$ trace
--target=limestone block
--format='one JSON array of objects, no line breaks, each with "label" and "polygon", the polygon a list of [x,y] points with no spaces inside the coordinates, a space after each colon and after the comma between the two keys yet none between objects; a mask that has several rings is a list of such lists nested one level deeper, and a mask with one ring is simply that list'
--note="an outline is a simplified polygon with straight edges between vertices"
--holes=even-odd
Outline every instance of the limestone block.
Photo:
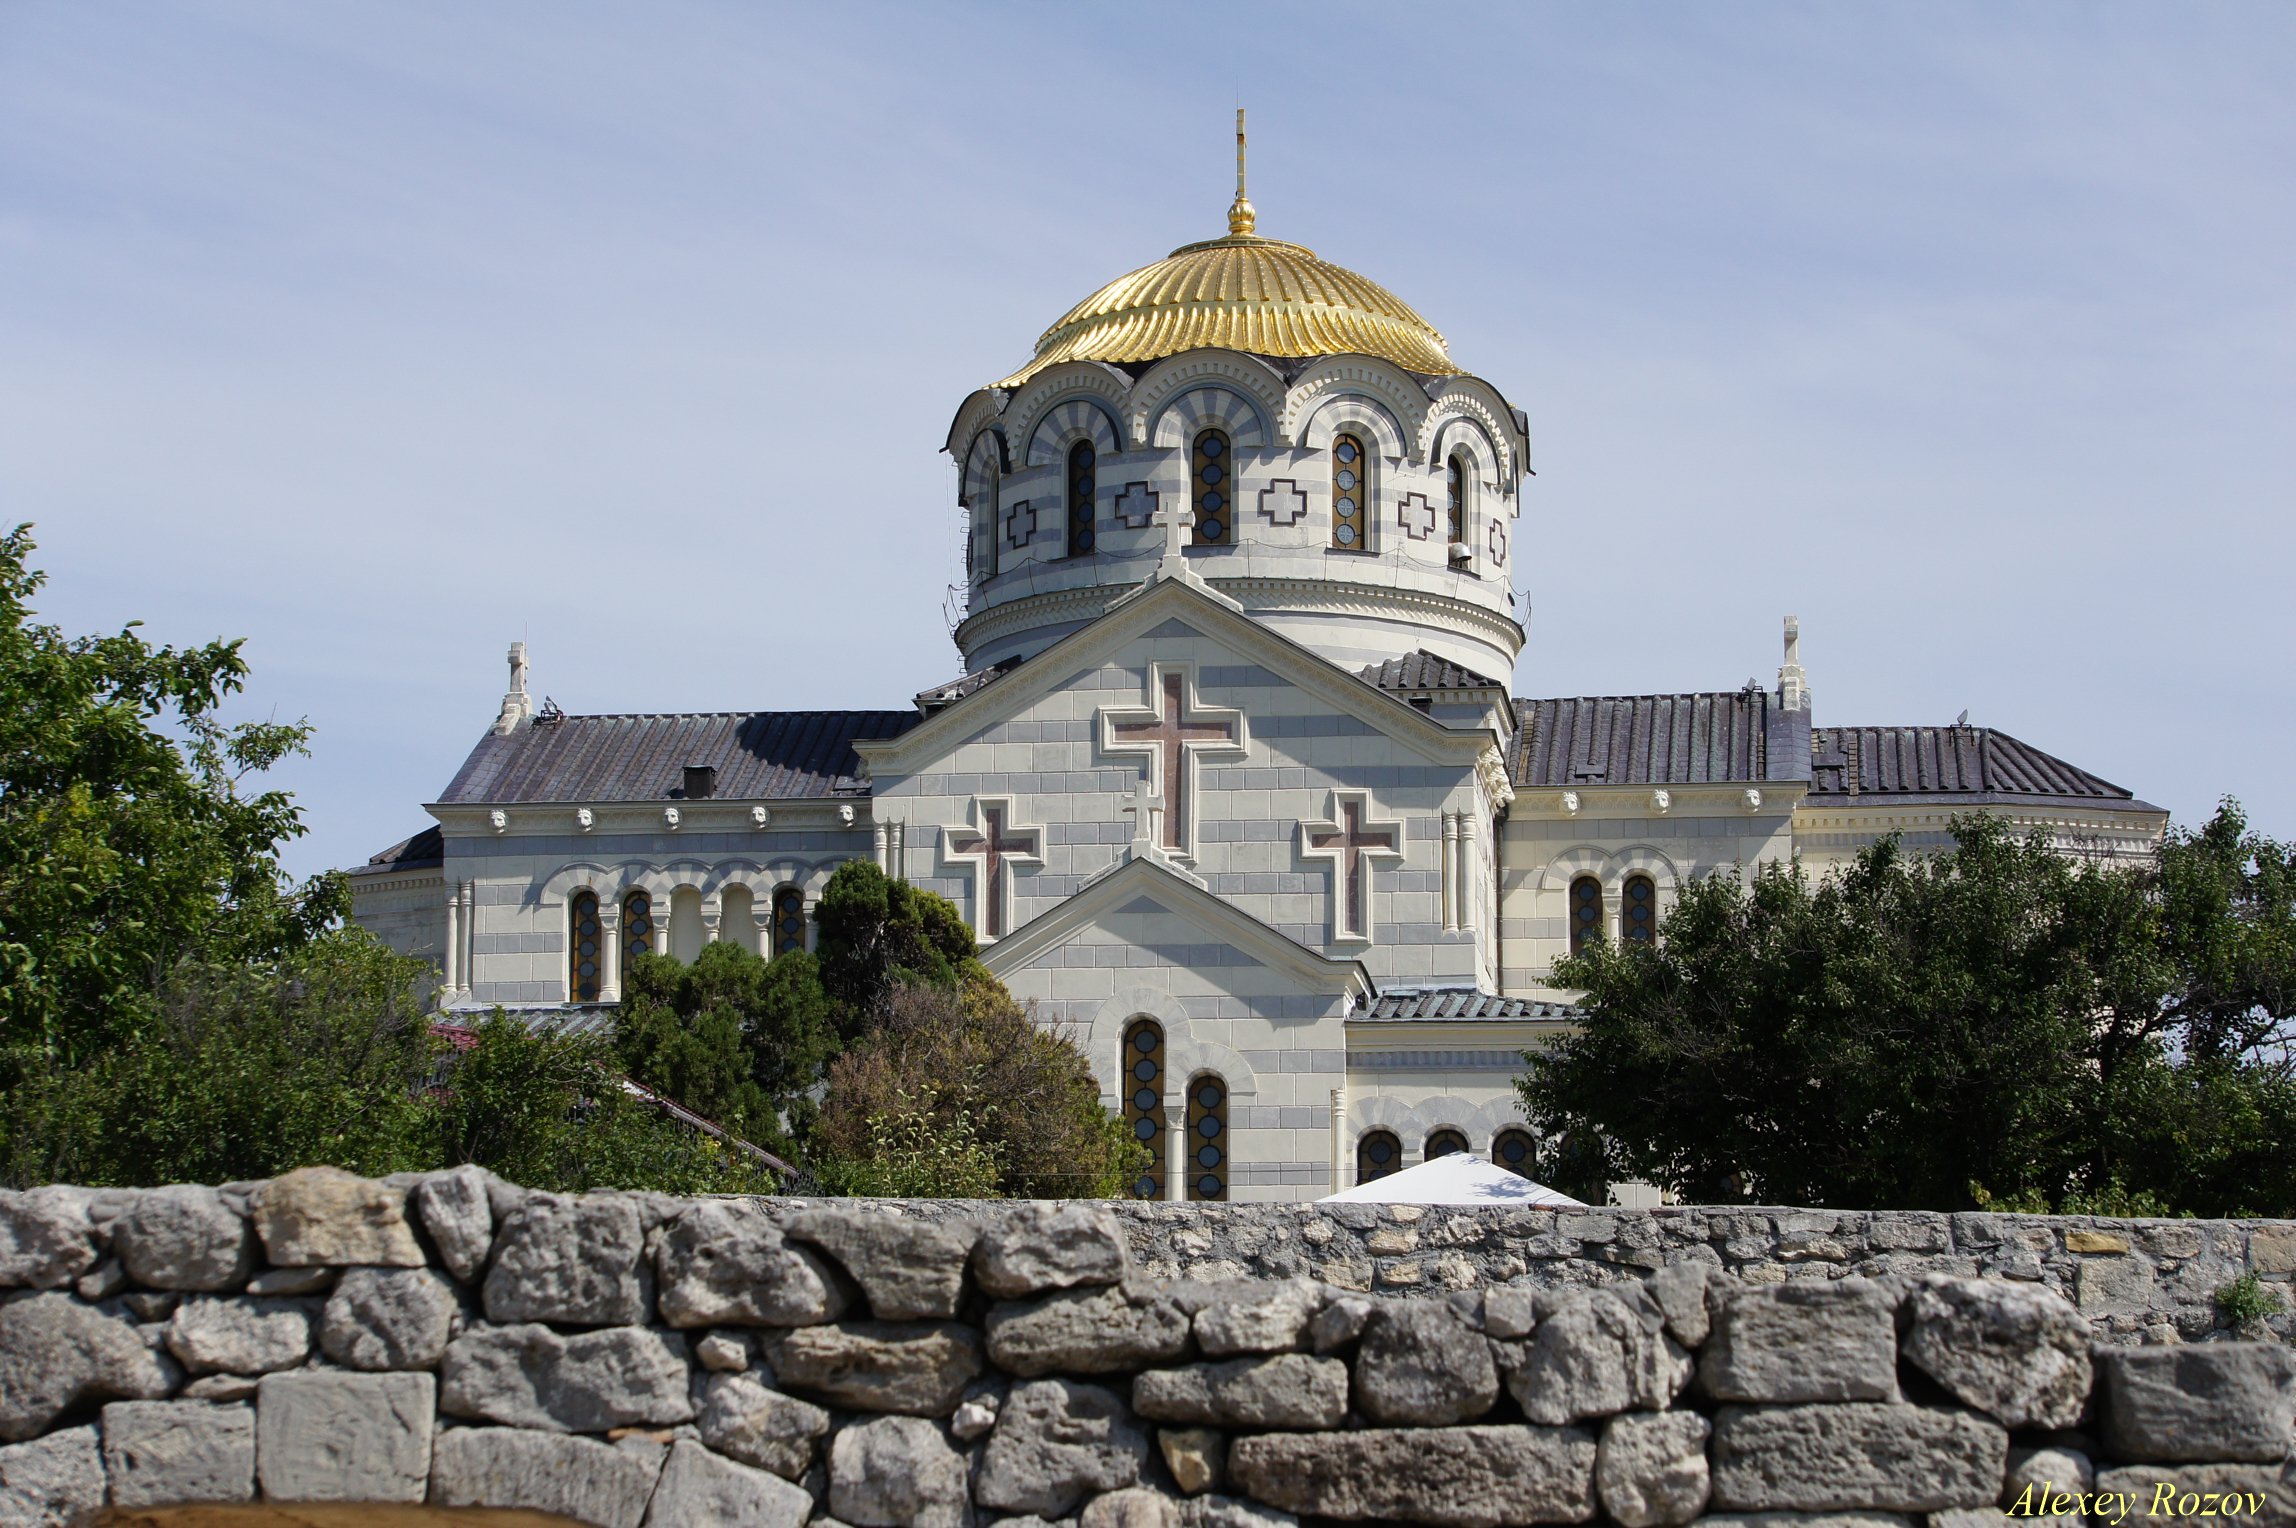
[{"label": "limestone block", "polygon": [[1097,1497],[1087,1503],[1079,1518],[1079,1528],[1183,1528],[1178,1505],[1162,1493],[1142,1488],[1130,1488]]},{"label": "limestone block", "polygon": [[1969,1412],[1912,1405],[1868,1402],[1751,1408],[1725,1405],[1716,1416],[1711,1451],[1713,1503],[1727,1510],[1924,1512],[1992,1505],[1998,1497],[2006,1460],[2007,1433],[1999,1424]]},{"label": "limestone block", "polygon": [[156,1290],[215,1291],[243,1286],[255,1266],[257,1247],[253,1228],[244,1215],[211,1187],[175,1185],[137,1194],[129,1208],[112,1226],[113,1245],[127,1274],[138,1283]]},{"label": "limestone block", "polygon": [[64,1287],[92,1269],[99,1259],[84,1195],[52,1185],[23,1191],[0,1190],[0,1288],[54,1289]]},{"label": "limestone block", "polygon": [[1509,1341],[1528,1337],[1536,1326],[1539,1290],[1528,1286],[1504,1286],[1483,1292],[1482,1325],[1486,1335],[1498,1340]]},{"label": "limestone block", "polygon": [[1219,1488],[1225,1482],[1227,1441],[1223,1434],[1211,1428],[1159,1429],[1157,1436],[1159,1450],[1175,1483],[1184,1493],[1195,1495]]},{"label": "limestone block", "polygon": [[920,1418],[894,1415],[880,1417],[842,1429],[832,1443],[829,1471],[829,1508],[837,1518],[858,1528],[970,1528],[966,1458],[933,1422]]},{"label": "limestone block", "polygon": [[[326,1267],[267,1269],[246,1281],[242,1293],[263,1297],[290,1297],[323,1292],[331,1287],[339,1277],[340,1270]],[[172,1311],[178,1301],[175,1296],[148,1295],[139,1298],[147,1300],[167,1299],[169,1303],[160,1316]],[[129,1296],[132,1307],[139,1297]]]},{"label": "limestone block", "polygon": [[1410,1300],[1382,1302],[1370,1313],[1353,1369],[1356,1407],[1372,1421],[1435,1428],[1470,1420],[1489,1410],[1498,1397],[1499,1381],[1487,1340],[1444,1302]]},{"label": "limestone block", "polygon": [[2080,1262],[2076,1276],[2076,1302],[2083,1315],[2137,1314],[2147,1308],[2153,1287],[2152,1262],[2140,1253],[2120,1256],[2086,1257]]},{"label": "limestone block", "polygon": [[178,1394],[179,1399],[219,1403],[254,1400],[259,1384],[259,1377],[225,1374],[214,1374],[197,1378],[182,1386]]},{"label": "limestone block", "polygon": [[468,1164],[426,1177],[413,1190],[413,1202],[444,1266],[455,1279],[468,1284],[483,1272],[492,1244],[494,1225],[488,1181],[490,1175],[476,1165]]},{"label": "limestone block", "polygon": [[487,1319],[503,1323],[533,1321],[596,1326],[635,1325],[648,1319],[638,1270],[645,1243],[637,1205],[626,1196],[607,1194],[573,1196],[539,1193],[526,1195],[503,1221],[496,1234],[493,1257],[481,1288]]},{"label": "limestone block", "polygon": [[861,1288],[873,1316],[880,1321],[944,1319],[956,1316],[962,1297],[967,1264],[981,1232],[977,1223],[969,1221],[937,1226],[895,1215],[836,1209],[807,1210],[789,1218],[783,1229],[790,1239],[810,1244],[829,1254]]},{"label": "limestone block", "polygon": [[2250,1270],[2264,1278],[2285,1277],[2296,1273],[2296,1225],[2259,1226],[2250,1235],[2248,1253]]},{"label": "limestone block", "polygon": [[999,1305],[991,1310],[986,1321],[987,1346],[992,1363],[1024,1379],[1058,1372],[1097,1374],[1145,1368],[1181,1357],[1189,1342],[1191,1319],[1172,1296],[1138,1280],[1116,1287],[1064,1290],[1029,1302]]},{"label": "limestone block", "polygon": [[1836,1280],[1804,1280],[1760,1286],[1717,1286],[1708,1292],[1713,1326],[1698,1361],[1699,1380],[1706,1393],[1719,1400],[1782,1403],[1825,1401],[1892,1401],[1898,1397],[1894,1292],[1870,1279],[1848,1278]]},{"label": "limestone block", "polygon": [[2011,1447],[1999,1504],[2029,1528],[2086,1528],[2077,1498],[2095,1488],[2095,1470],[2088,1455],[2068,1447]]},{"label": "limestone block", "polygon": [[1055,1379],[1016,1385],[1001,1410],[999,1422],[984,1454],[975,1497],[981,1506],[1048,1517],[1064,1515],[1090,1494],[1119,1490],[1137,1483],[1147,1457],[1148,1441],[1117,1394],[1104,1387]]},{"label": "limestone block", "polygon": [[1211,1495],[1183,1502],[1180,1506],[1182,1528],[1297,1528],[1298,1519],[1288,1513],[1257,1505],[1240,1499]]},{"label": "limestone block", "polygon": [[1312,1321],[1310,1329],[1311,1347],[1318,1354],[1328,1354],[1352,1345],[1359,1340],[1373,1310],[1373,1301],[1359,1296],[1349,1295],[1333,1299]]},{"label": "limestone block", "polygon": [[245,1404],[216,1405],[198,1401],[127,1401],[107,1404],[102,1411],[103,1452],[113,1505],[122,1508],[177,1504],[246,1502],[253,1499],[256,1452],[255,1412]]},{"label": "limestone block", "polygon": [[1132,1406],[1141,1416],[1160,1421],[1264,1429],[1311,1430],[1337,1427],[1344,1418],[1348,1407],[1349,1371],[1343,1360],[1288,1353],[1265,1358],[1244,1358],[1146,1372],[1134,1377]]},{"label": "limestone block", "polygon": [[838,1319],[849,1304],[843,1280],[821,1255],[808,1246],[790,1244],[762,1207],[742,1201],[706,1201],[690,1206],[664,1228],[656,1258],[660,1279],[659,1305],[664,1322],[681,1328],[710,1325],[799,1326]]},{"label": "limestone block", "polygon": [[430,1470],[437,1384],[430,1374],[400,1373],[375,1375],[320,1371],[265,1375],[257,1390],[256,1467],[263,1494],[269,1501],[422,1502]]},{"label": "limestone block", "polygon": [[949,1425],[951,1433],[960,1440],[970,1442],[986,1435],[994,1429],[1001,1408],[1002,1396],[994,1390],[968,1396],[951,1415]]},{"label": "limestone block", "polygon": [[173,1360],[149,1346],[132,1323],[59,1293],[39,1293],[0,1302],[0,1441],[17,1442],[43,1433],[68,1410],[85,1402],[117,1398],[154,1399],[168,1396],[182,1376]]},{"label": "limestone block", "polygon": [[818,1441],[828,1433],[831,1419],[828,1411],[771,1388],[754,1374],[715,1374],[708,1380],[698,1422],[701,1438],[713,1449],[791,1480],[800,1480],[811,1467]]},{"label": "limestone block", "polygon": [[433,1506],[519,1509],[556,1515],[599,1528],[639,1528],[660,1474],[665,1451],[660,1445],[631,1440],[615,1446],[588,1439],[496,1427],[447,1429],[437,1437],[428,1498]]},{"label": "limestone block", "polygon": [[448,1345],[440,1373],[440,1408],[451,1415],[547,1430],[594,1433],[625,1426],[665,1426],[693,1420],[685,1339],[679,1334],[646,1328],[624,1327],[562,1335],[541,1324],[475,1327]]},{"label": "limestone block", "polygon": [[1195,1312],[1193,1329],[1197,1347],[1206,1357],[1294,1351],[1306,1345],[1309,1325],[1324,1305],[1320,1289],[1312,1282],[1301,1278],[1270,1282],[1243,1282],[1221,1288],[1215,1299]]},{"label": "limestone block", "polygon": [[1012,1299],[1080,1286],[1116,1284],[1127,1276],[1131,1259],[1120,1221],[1106,1209],[1075,1203],[1036,1202],[1022,1206],[987,1226],[974,1256],[975,1276],[985,1292],[999,1299]]},{"label": "limestone block", "polygon": [[2127,1528],[2223,1528],[2228,1522],[2242,1528],[2296,1528],[2296,1466],[2222,1463],[2170,1466],[2154,1463],[2105,1470],[2098,1476],[2097,1489],[2129,1498]]},{"label": "limestone block", "polygon": [[2275,1343],[2232,1342],[2141,1348],[2098,1348],[2094,1359],[2103,1372],[2100,1424],[2107,1450],[2125,1460],[2137,1462],[2277,1462],[2289,1454],[2291,1429],[2296,1426],[2296,1352]]},{"label": "limestone block", "polygon": [[365,1370],[430,1369],[439,1363],[452,1335],[459,1307],[453,1284],[430,1269],[353,1268],[343,1275],[323,1309],[320,1325],[320,1348],[328,1358],[349,1368]]},{"label": "limestone block", "polygon": [[263,1186],[253,1198],[253,1219],[270,1263],[282,1267],[375,1265],[397,1267],[422,1267],[426,1259],[406,1219],[406,1192],[332,1167],[299,1168]]},{"label": "limestone block", "polygon": [[166,1347],[190,1374],[221,1372],[242,1375],[258,1375],[301,1365],[311,1352],[313,1304],[302,1300],[203,1295],[182,1301],[166,1326]]},{"label": "limestone block", "polygon": [[2045,1288],[1995,1280],[1930,1278],[1916,1285],[1908,1303],[1911,1325],[1903,1344],[1904,1356],[1935,1379],[1958,1400],[2012,1427],[2065,1428],[2079,1422],[2092,1381],[2089,1325],[2063,1297]]},{"label": "limestone block", "polygon": [[714,1372],[742,1372],[750,1367],[750,1352],[748,1343],[728,1333],[713,1332],[699,1340],[694,1347],[695,1356],[704,1369]]},{"label": "limestone block", "polygon": [[1522,1426],[1469,1426],[1421,1429],[1380,1429],[1304,1434],[1265,1434],[1235,1440],[1228,1453],[1231,1478],[1252,1499],[1283,1510],[1329,1518],[1370,1519],[1481,1528],[1589,1520],[1595,1515],[1596,1440],[1583,1429]]},{"label": "limestone block", "polygon": [[774,1474],[717,1456],[699,1442],[683,1438],[672,1444],[644,1518],[645,1528],[721,1528],[734,1523],[746,1528],[802,1528],[813,1511],[812,1493]]},{"label": "limestone block", "polygon": [[1718,1271],[1704,1262],[1676,1261],[1658,1269],[1646,1287],[1664,1316],[1668,1332],[1686,1349],[1696,1350],[1707,1340],[1711,1327],[1708,1305],[1708,1285]]},{"label": "limestone block", "polygon": [[68,1528],[93,1521],[105,1504],[105,1474],[95,1426],[82,1426],[31,1441],[0,1447],[0,1523],[12,1528]]},{"label": "limestone block", "polygon": [[1623,1528],[1673,1528],[1697,1518],[1707,1505],[1711,1485],[1705,1448],[1711,1429],[1705,1417],[1693,1412],[1660,1412],[1617,1415],[1603,1428],[1595,1472],[1603,1510]]},{"label": "limestone block", "polygon": [[1549,1426],[1602,1417],[1631,1408],[1656,1409],[1667,1407],[1687,1384],[1693,1368],[1690,1358],[1669,1336],[1653,1302],[1625,1300],[1609,1290],[1561,1290],[1542,1298],[1534,1334],[1507,1372],[1506,1383],[1529,1421]]},{"label": "limestone block", "polygon": [[954,1323],[857,1322],[795,1329],[767,1340],[767,1354],[780,1384],[845,1409],[945,1417],[955,1410],[968,1384],[983,1371],[982,1341],[972,1328]]}]

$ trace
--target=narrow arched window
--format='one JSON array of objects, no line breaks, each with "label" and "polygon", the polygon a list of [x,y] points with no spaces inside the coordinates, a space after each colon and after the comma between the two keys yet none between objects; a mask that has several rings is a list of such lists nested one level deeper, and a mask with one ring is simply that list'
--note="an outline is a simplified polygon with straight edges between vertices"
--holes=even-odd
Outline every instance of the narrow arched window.
[{"label": "narrow arched window", "polygon": [[1371,490],[1368,458],[1360,438],[1352,434],[1341,434],[1335,440],[1331,451],[1333,517],[1332,544],[1337,550],[1370,551],[1366,534],[1368,501]]},{"label": "narrow arched window", "polygon": [[1453,543],[1467,542],[1468,512],[1468,472],[1466,456],[1462,453],[1454,453],[1448,458],[1447,473],[1447,522],[1448,540]]},{"label": "narrow arched window", "polygon": [[602,934],[598,899],[595,893],[587,889],[576,892],[569,902],[569,1002],[585,1003],[598,1001],[602,990]]},{"label": "narrow arched window", "polygon": [[1232,452],[1227,434],[1217,429],[1204,429],[1195,438],[1192,449],[1193,510],[1194,514],[1193,544],[1200,546],[1224,546],[1233,544],[1234,490]]},{"label": "narrow arched window", "polygon": [[1188,1158],[1187,1199],[1213,1202],[1227,1198],[1229,1175],[1229,1153],[1227,1092],[1223,1079],[1213,1073],[1194,1077],[1189,1088],[1186,1113]]},{"label": "narrow arched window", "polygon": [[1365,1134],[1359,1141],[1357,1153],[1357,1183],[1362,1184],[1371,1182],[1397,1171],[1401,1164],[1401,1150],[1399,1141],[1393,1133],[1385,1130],[1375,1130]]},{"label": "narrow arched window", "polygon": [[1507,1129],[1498,1133],[1493,1142],[1492,1160],[1495,1165],[1526,1178],[1531,1177],[1535,1156],[1535,1145],[1529,1132],[1519,1129]]},{"label": "narrow arched window", "polygon": [[1462,1131],[1445,1127],[1434,1132],[1427,1139],[1424,1152],[1424,1160],[1434,1160],[1440,1157],[1467,1152],[1467,1140]]},{"label": "narrow arched window", "polygon": [[624,899],[621,926],[621,974],[626,982],[631,965],[638,955],[653,952],[655,948],[655,930],[650,895],[642,890],[632,890]]},{"label": "narrow arched window", "polygon": [[1657,925],[1657,902],[1655,885],[1650,877],[1643,875],[1627,877],[1623,889],[1622,914],[1622,936],[1627,943],[1655,943]]},{"label": "narrow arched window", "polygon": [[1089,555],[1095,549],[1096,449],[1090,440],[1080,440],[1068,452],[1067,489],[1068,515],[1067,556],[1074,557]]},{"label": "narrow arched window", "polygon": [[772,921],[772,954],[777,957],[792,950],[802,950],[805,946],[805,912],[802,892],[795,885],[784,885],[774,892],[771,905]]},{"label": "narrow arched window", "polygon": [[1159,1024],[1143,1018],[1126,1028],[1122,1054],[1125,1125],[1134,1140],[1149,1152],[1150,1159],[1131,1185],[1131,1196],[1140,1199],[1160,1199],[1166,1164],[1166,1117],[1164,1105],[1164,1035]]},{"label": "narrow arched window", "polygon": [[992,463],[985,469],[980,504],[975,508],[976,534],[981,548],[975,564],[976,577],[993,577],[998,571],[999,548],[1000,474]]},{"label": "narrow arched window", "polygon": [[1587,945],[1601,939],[1603,918],[1603,899],[1599,883],[1593,876],[1580,876],[1571,883],[1569,895],[1569,948],[1572,955],[1580,954]]}]

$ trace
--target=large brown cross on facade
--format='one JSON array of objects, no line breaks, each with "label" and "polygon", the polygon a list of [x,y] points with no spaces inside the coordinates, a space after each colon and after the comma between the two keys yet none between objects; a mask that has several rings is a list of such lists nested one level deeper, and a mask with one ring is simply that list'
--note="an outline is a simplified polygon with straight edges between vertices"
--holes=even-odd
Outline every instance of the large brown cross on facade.
[{"label": "large brown cross on facade", "polygon": [[1183,856],[1191,855],[1198,794],[1197,772],[1191,765],[1191,756],[1213,753],[1244,757],[1249,744],[1241,711],[1188,704],[1189,672],[1182,665],[1152,667],[1148,687],[1149,707],[1102,710],[1103,751],[1141,753],[1149,756],[1148,782],[1163,802],[1161,848]]},{"label": "large brown cross on facade", "polygon": [[1333,938],[1370,940],[1372,924],[1368,858],[1402,859],[1400,822],[1372,822],[1368,792],[1333,792],[1333,821],[1301,824],[1303,857],[1331,860],[1334,880]]},{"label": "large brown cross on facade", "polygon": [[969,863],[975,867],[974,925],[979,934],[988,939],[999,939],[1009,932],[1011,892],[1009,866],[1018,863],[1041,862],[1042,829],[1009,825],[1013,806],[1010,798],[976,798],[974,805],[975,833],[959,829],[945,829],[943,859],[953,863]]}]

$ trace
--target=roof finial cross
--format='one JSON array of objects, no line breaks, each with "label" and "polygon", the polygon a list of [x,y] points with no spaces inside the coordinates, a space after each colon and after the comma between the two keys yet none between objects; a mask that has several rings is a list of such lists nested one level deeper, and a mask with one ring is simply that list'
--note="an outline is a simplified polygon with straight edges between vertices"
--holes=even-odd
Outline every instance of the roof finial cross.
[{"label": "roof finial cross", "polygon": [[1256,212],[1246,195],[1246,142],[1245,109],[1239,106],[1236,113],[1237,179],[1236,196],[1229,210],[1228,219],[1230,235],[1236,237],[1252,236],[1256,226]]}]

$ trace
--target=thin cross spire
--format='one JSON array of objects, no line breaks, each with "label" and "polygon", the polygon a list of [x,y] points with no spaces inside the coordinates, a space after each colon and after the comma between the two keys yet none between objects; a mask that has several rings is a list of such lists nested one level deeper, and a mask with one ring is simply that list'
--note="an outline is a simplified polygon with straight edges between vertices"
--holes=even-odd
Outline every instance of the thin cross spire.
[{"label": "thin cross spire", "polygon": [[1240,105],[1237,109],[1236,144],[1237,182],[1235,199],[1229,210],[1228,221],[1231,236],[1240,237],[1252,235],[1256,226],[1256,213],[1246,194],[1246,127],[1245,110]]}]

